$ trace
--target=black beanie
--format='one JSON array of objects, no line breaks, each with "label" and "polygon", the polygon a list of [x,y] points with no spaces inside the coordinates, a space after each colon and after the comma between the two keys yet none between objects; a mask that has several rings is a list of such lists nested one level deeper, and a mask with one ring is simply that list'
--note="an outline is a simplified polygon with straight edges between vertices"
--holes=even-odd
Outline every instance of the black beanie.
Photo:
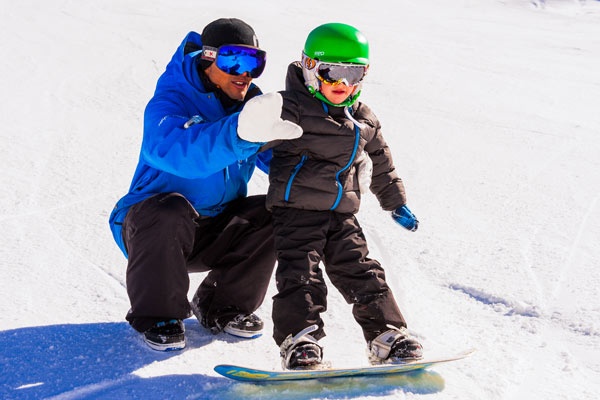
[{"label": "black beanie", "polygon": [[[242,44],[259,48],[258,40],[254,31],[250,25],[239,19],[235,18],[221,18],[209,23],[202,32],[201,37],[203,46],[218,47],[227,44]],[[205,69],[209,67],[212,62],[208,60],[200,60],[199,65],[201,69]]]}]

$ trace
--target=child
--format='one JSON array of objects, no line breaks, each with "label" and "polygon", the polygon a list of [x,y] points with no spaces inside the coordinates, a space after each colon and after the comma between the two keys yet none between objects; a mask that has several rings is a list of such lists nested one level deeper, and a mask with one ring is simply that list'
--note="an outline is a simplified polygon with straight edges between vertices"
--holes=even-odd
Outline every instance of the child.
[{"label": "child", "polygon": [[295,62],[289,66],[286,81],[286,91],[282,92],[283,102],[282,118],[301,125],[304,132],[302,137],[279,144],[274,148],[269,175],[270,185],[267,196],[267,208],[272,211],[275,242],[278,258],[276,277],[278,291],[273,304],[274,339],[280,347],[283,367],[289,369],[318,367],[322,360],[322,348],[317,341],[325,336],[320,314],[326,310],[326,288],[319,265],[322,260],[329,278],[349,304],[353,304],[353,315],[363,330],[371,363],[393,363],[422,357],[422,345],[408,335],[405,321],[385,280],[384,271],[377,261],[369,258],[366,240],[354,214],[358,211],[360,200],[357,157],[365,151],[373,162],[371,190],[377,197],[383,209],[391,211],[394,219],[408,230],[416,230],[419,222],[407,208],[403,183],[394,170],[390,151],[381,134],[380,123],[367,106],[356,101],[361,91],[362,81],[369,67],[368,43],[363,34],[349,25],[331,23],[316,27],[307,38],[301,63]]}]

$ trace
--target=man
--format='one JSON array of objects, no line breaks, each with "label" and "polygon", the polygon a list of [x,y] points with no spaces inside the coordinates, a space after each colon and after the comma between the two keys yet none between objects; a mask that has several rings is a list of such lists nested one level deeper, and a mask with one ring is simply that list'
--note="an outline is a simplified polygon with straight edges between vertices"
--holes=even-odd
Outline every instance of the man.
[{"label": "man", "polygon": [[[263,322],[253,313],[263,301],[275,262],[270,216],[264,206],[265,196],[247,196],[247,184],[256,166],[268,174],[271,152],[257,153],[264,142],[298,138],[302,133],[300,126],[280,120],[282,97],[277,94],[260,95],[260,89],[251,82],[265,70],[266,53],[260,49],[253,29],[240,19],[219,19],[207,25],[201,35],[191,31],[179,47],[159,80],[153,97],[145,108],[144,133],[139,160],[129,191],[117,204],[109,219],[114,238],[128,259],[126,280],[131,306],[126,318],[136,330],[143,333],[146,343],[155,350],[177,350],[185,348],[184,319],[194,314],[203,326],[215,333],[223,331],[241,337],[252,338],[262,334]],[[187,297],[189,286],[188,272],[209,272],[189,304]]]}]

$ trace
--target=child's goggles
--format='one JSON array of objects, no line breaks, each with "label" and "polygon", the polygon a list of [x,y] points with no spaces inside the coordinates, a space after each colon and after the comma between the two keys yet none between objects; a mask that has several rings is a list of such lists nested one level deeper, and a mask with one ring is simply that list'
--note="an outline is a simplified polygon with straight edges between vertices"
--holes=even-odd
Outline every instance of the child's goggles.
[{"label": "child's goggles", "polygon": [[368,65],[364,65],[341,63],[333,63],[319,62],[316,67],[316,76],[320,81],[333,86],[344,83],[348,86],[356,86],[363,80],[367,73],[368,69]]},{"label": "child's goggles", "polygon": [[266,63],[266,51],[251,46],[230,44],[221,46],[217,48],[204,45],[201,51],[201,58],[210,61],[214,61],[217,67],[222,71],[231,75],[241,75],[247,72],[250,77],[254,78],[258,78],[264,70]]}]

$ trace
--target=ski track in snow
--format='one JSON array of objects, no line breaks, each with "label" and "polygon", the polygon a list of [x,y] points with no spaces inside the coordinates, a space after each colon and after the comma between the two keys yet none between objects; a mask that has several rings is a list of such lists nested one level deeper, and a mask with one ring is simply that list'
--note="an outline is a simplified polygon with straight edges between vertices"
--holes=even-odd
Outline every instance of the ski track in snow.
[{"label": "ski track in snow", "polygon": [[[541,313],[538,307],[524,304],[517,301],[510,300],[495,296],[478,289],[458,284],[451,284],[449,288],[456,291],[462,292],[467,295],[484,304],[494,307],[497,311],[501,311],[506,315],[518,315],[526,317],[540,317]],[[495,307],[497,306],[505,306],[503,307]]]},{"label": "ski track in snow", "polygon": [[592,200],[588,209],[581,220],[582,221],[575,225],[579,227],[576,235],[569,249],[569,252],[563,267],[560,271],[558,281],[552,293],[553,299],[558,299],[558,298],[562,289],[562,284],[568,272],[572,272],[574,265],[574,256],[577,250],[579,250],[580,244],[588,227],[592,213],[597,210],[598,201],[600,200],[600,194]]}]

